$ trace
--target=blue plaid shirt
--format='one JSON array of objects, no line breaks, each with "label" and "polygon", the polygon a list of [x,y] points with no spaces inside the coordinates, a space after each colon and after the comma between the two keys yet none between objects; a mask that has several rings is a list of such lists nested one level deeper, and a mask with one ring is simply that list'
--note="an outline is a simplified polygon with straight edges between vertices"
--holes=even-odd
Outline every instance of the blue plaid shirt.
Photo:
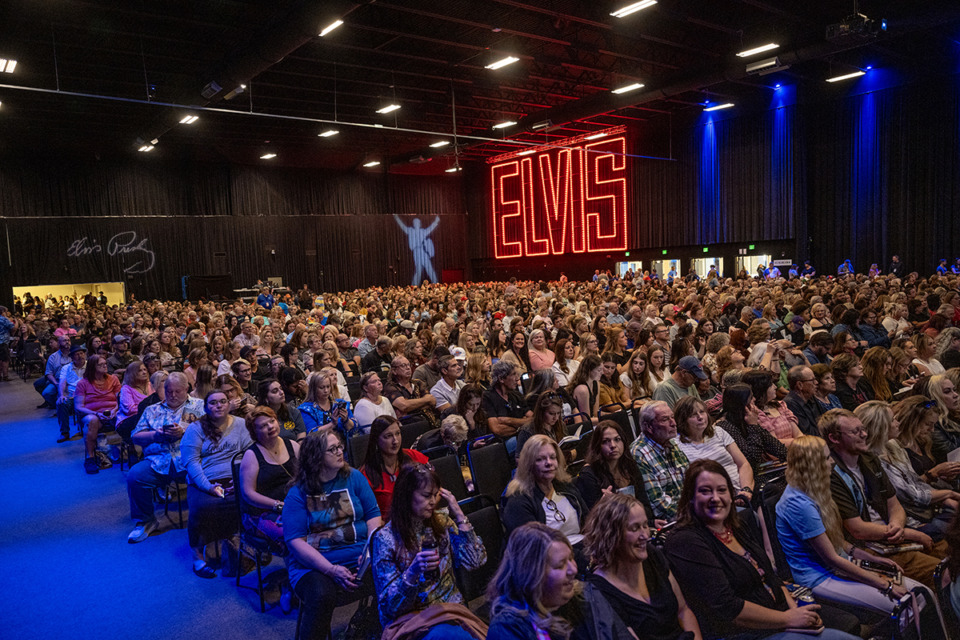
[{"label": "blue plaid shirt", "polygon": [[[185,403],[175,410],[170,408],[165,402],[147,407],[131,434],[135,434],[145,430],[160,431],[164,425],[177,424],[184,422],[192,423],[204,415],[204,402],[198,398],[188,397]],[[153,469],[157,472],[165,475],[171,473],[171,464],[176,472],[185,470],[185,464],[181,461],[180,440],[169,443],[162,443],[152,442],[143,449],[144,457],[149,460]]]}]

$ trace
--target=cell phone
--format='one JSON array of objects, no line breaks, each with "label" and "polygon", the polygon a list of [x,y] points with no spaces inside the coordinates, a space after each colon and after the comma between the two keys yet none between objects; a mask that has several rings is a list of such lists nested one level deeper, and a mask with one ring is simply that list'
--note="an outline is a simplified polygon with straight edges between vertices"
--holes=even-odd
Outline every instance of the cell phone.
[{"label": "cell phone", "polygon": [[860,563],[861,568],[893,578],[900,576],[900,571],[889,565],[883,564],[868,560],[861,560]]}]

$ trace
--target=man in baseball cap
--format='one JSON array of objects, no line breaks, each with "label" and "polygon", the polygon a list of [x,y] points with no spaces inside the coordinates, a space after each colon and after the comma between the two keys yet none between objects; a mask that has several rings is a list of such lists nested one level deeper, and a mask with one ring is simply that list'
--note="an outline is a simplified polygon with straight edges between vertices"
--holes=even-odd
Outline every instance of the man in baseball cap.
[{"label": "man in baseball cap", "polygon": [[707,378],[698,359],[692,355],[681,358],[673,374],[658,386],[653,395],[653,400],[666,402],[672,410],[678,401],[683,397],[687,395],[700,399],[696,386],[697,380],[703,380]]}]

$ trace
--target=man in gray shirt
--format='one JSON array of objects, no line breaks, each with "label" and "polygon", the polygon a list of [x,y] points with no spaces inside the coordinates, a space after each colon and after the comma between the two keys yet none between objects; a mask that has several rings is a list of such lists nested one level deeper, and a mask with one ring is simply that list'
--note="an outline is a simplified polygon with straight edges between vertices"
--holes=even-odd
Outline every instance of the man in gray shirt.
[{"label": "man in gray shirt", "polygon": [[707,377],[696,357],[692,356],[686,356],[681,358],[673,374],[658,386],[653,395],[653,400],[666,402],[672,410],[678,401],[683,397],[688,395],[700,399],[696,386],[696,380],[705,380]]}]

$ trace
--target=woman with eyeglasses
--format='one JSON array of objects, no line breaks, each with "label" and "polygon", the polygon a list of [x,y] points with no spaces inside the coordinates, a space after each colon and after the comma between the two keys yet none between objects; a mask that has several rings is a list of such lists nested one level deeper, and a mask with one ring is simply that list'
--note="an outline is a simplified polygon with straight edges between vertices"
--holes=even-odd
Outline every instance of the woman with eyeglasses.
[{"label": "woman with eyeglasses", "polygon": [[[818,603],[799,607],[769,561],[763,546],[740,522],[737,511],[733,506],[733,487],[725,469],[714,460],[704,459],[692,463],[686,474],[678,510],[678,527],[667,539],[665,550],[677,580],[702,626],[703,637],[708,640],[745,637],[772,640],[801,640],[811,633],[827,640],[854,640],[858,638],[835,628],[824,628],[826,611]],[[831,610],[827,625],[860,630],[856,617]]]},{"label": "woman with eyeglasses", "polygon": [[600,352],[599,345],[599,339],[593,334],[588,332],[582,334],[579,339],[579,345],[577,359],[581,366],[583,361],[588,355],[594,355],[599,356]]},{"label": "woman with eyeglasses", "polygon": [[735,498],[743,497],[742,503],[748,506],[753,497],[754,476],[753,469],[731,436],[720,426],[712,424],[704,402],[690,396],[685,396],[674,406],[674,415],[677,425],[679,446],[690,462],[702,459],[711,459],[721,464],[727,472],[736,491]]},{"label": "woman with eyeglasses", "polygon": [[209,393],[205,399],[205,415],[187,427],[180,443],[180,450],[188,481],[188,531],[189,543],[194,553],[194,573],[199,577],[209,579],[215,577],[215,570],[206,563],[203,555],[206,544],[232,537],[238,530],[237,512],[233,496],[234,489],[231,463],[234,456],[251,445],[252,441],[243,421],[231,415],[229,397],[222,391],[216,390]]},{"label": "woman with eyeglasses", "polygon": [[514,478],[508,485],[505,492],[505,504],[503,510],[503,522],[508,536],[515,529],[528,522],[539,522],[563,533],[575,547],[582,541],[581,524],[587,512],[581,497],[566,471],[565,458],[557,443],[549,435],[532,435],[527,441],[519,457]]},{"label": "woman with eyeglasses", "polygon": [[383,384],[377,373],[371,371],[362,375],[360,382],[362,396],[355,404],[354,415],[361,429],[369,432],[369,427],[377,417],[384,416],[396,417],[395,409],[388,398],[382,395]]},{"label": "woman with eyeglasses", "polygon": [[[371,543],[374,577],[381,623],[385,629],[392,624],[391,637],[424,640],[484,640],[488,627],[465,607],[454,577],[454,567],[470,570],[483,566],[487,559],[483,542],[477,535],[452,494],[441,487],[439,477],[433,469],[423,464],[413,464],[402,468],[396,479],[392,512],[387,525],[375,532]],[[432,616],[425,634],[424,624],[416,615],[426,613]],[[445,501],[450,513],[444,514],[436,511],[440,499]],[[434,546],[425,549],[424,540],[432,537]]]},{"label": "woman with eyeglasses", "polygon": [[363,464],[360,468],[361,473],[366,477],[374,493],[383,519],[387,520],[390,516],[395,483],[402,468],[415,463],[427,463],[429,459],[417,450],[401,448],[401,431],[399,421],[391,416],[381,416],[374,420],[371,427]]},{"label": "woman with eyeglasses", "polygon": [[829,410],[842,408],[842,404],[835,394],[836,388],[836,382],[830,365],[826,364],[815,364],[810,367],[813,372],[817,381],[817,386],[814,395],[824,412]]},{"label": "woman with eyeglasses", "polygon": [[331,619],[340,591],[357,591],[363,581],[356,573],[366,540],[382,523],[375,496],[364,476],[348,466],[344,459],[344,443],[337,431],[310,433],[301,444],[298,473],[284,500],[283,518],[284,538],[290,552],[286,559],[290,584],[301,602],[300,639],[324,640],[330,632]]},{"label": "woman with eyeglasses", "polygon": [[576,637],[606,638],[648,638],[656,640],[700,640],[702,636],[697,620],[685,601],[663,553],[649,544],[651,533],[645,509],[634,497],[618,493],[604,496],[588,515],[584,531],[584,550],[592,568],[584,586],[585,618],[575,632]]}]

